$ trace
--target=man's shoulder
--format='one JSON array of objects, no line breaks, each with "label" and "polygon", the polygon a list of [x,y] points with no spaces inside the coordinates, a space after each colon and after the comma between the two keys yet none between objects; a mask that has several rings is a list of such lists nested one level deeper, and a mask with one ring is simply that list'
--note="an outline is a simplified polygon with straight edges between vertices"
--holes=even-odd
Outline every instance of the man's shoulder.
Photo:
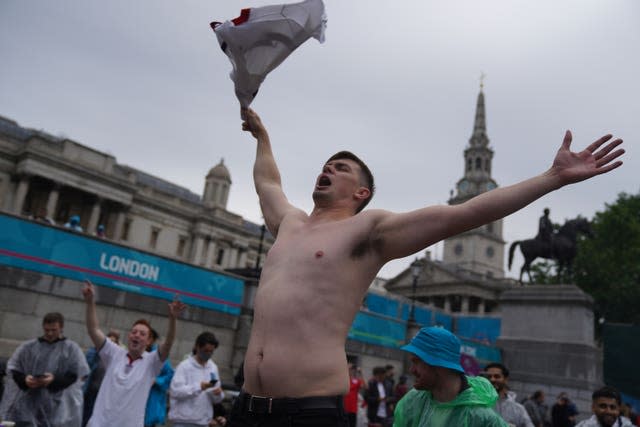
[{"label": "man's shoulder", "polygon": [[593,414],[591,417],[578,423],[575,427],[600,427],[596,417]]}]

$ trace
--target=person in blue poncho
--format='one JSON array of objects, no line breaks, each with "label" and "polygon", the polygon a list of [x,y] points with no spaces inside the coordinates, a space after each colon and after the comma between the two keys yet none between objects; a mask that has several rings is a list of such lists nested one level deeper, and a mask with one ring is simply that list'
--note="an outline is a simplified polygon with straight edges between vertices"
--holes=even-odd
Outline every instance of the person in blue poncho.
[{"label": "person in blue poncho", "polygon": [[[173,377],[174,371],[168,358],[165,361],[160,373],[156,378],[151,388],[146,407],[144,425],[146,427],[152,427],[165,423],[167,411],[167,393]],[[157,348],[156,342],[159,336],[156,330],[151,328],[151,342],[147,350],[150,352]]]}]

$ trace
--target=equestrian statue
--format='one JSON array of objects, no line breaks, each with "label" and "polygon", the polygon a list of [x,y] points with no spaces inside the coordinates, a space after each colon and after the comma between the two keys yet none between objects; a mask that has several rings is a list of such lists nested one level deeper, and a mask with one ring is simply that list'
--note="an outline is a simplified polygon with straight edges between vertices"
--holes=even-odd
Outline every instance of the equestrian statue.
[{"label": "equestrian statue", "polygon": [[566,221],[555,233],[552,223],[549,218],[549,209],[545,208],[544,213],[539,222],[539,230],[538,234],[535,238],[526,240],[513,242],[510,247],[509,251],[508,268],[511,269],[515,249],[519,246],[525,261],[521,268],[519,278],[520,284],[525,271],[529,277],[529,282],[532,282],[530,268],[533,261],[537,258],[551,259],[557,261],[557,276],[559,277],[564,269],[571,272],[572,264],[577,252],[577,245],[578,235],[581,234],[592,237],[592,232],[590,224],[588,220],[579,216],[577,218]]}]

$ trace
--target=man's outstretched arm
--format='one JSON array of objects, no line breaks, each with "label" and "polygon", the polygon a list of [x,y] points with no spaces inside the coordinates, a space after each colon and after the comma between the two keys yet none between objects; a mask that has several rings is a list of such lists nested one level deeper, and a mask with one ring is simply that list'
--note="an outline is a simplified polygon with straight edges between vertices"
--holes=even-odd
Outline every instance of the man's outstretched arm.
[{"label": "man's outstretched arm", "polygon": [[375,226],[375,238],[382,243],[381,255],[386,260],[410,255],[438,241],[504,217],[524,207],[544,195],[559,188],[608,172],[622,165],[622,161],[616,159],[624,153],[623,149],[617,148],[622,142],[621,138],[611,141],[612,135],[605,135],[580,152],[570,152],[572,136],[568,130],[550,169],[542,174],[511,186],[498,188],[481,194],[462,204],[451,206],[434,206],[402,214],[382,213]]},{"label": "man's outstretched arm", "polygon": [[169,312],[168,321],[168,329],[166,337],[163,343],[159,346],[158,351],[159,356],[162,361],[166,360],[170,353],[170,351],[174,341],[176,332],[176,323],[178,315],[185,309],[186,305],[177,300],[170,303],[168,307]]},{"label": "man's outstretched arm", "polygon": [[85,284],[82,292],[85,300],[86,310],[86,325],[88,333],[96,349],[100,349],[104,343],[106,338],[103,332],[99,328],[95,304],[95,289],[93,284],[89,280],[85,280]]},{"label": "man's outstretched arm", "polygon": [[254,181],[255,187],[259,197],[261,207],[267,227],[272,234],[276,236],[280,225],[286,213],[295,208],[288,201],[282,189],[281,178],[275,159],[272,152],[269,136],[258,115],[251,109],[241,109],[241,115],[244,121],[242,127],[244,131],[248,131],[256,138],[257,142],[256,157],[253,170]]}]

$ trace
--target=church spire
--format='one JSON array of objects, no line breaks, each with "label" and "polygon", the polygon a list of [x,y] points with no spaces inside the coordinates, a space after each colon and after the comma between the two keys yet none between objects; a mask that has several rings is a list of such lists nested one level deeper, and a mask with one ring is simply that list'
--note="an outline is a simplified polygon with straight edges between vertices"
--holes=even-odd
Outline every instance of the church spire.
[{"label": "church spire", "polygon": [[497,184],[491,176],[493,151],[489,146],[489,139],[487,135],[485,112],[485,102],[483,90],[485,74],[481,74],[480,89],[477,100],[473,132],[468,145],[464,151],[464,176],[460,179],[456,185],[456,194],[451,196],[449,203],[454,204],[461,203],[475,196],[491,189],[495,188]]},{"label": "church spire", "polygon": [[484,95],[483,91],[485,74],[482,72],[480,79],[480,91],[477,100],[474,127],[473,133],[469,141],[469,142],[472,147],[487,147],[489,144],[489,140],[487,136],[485,106]]}]

